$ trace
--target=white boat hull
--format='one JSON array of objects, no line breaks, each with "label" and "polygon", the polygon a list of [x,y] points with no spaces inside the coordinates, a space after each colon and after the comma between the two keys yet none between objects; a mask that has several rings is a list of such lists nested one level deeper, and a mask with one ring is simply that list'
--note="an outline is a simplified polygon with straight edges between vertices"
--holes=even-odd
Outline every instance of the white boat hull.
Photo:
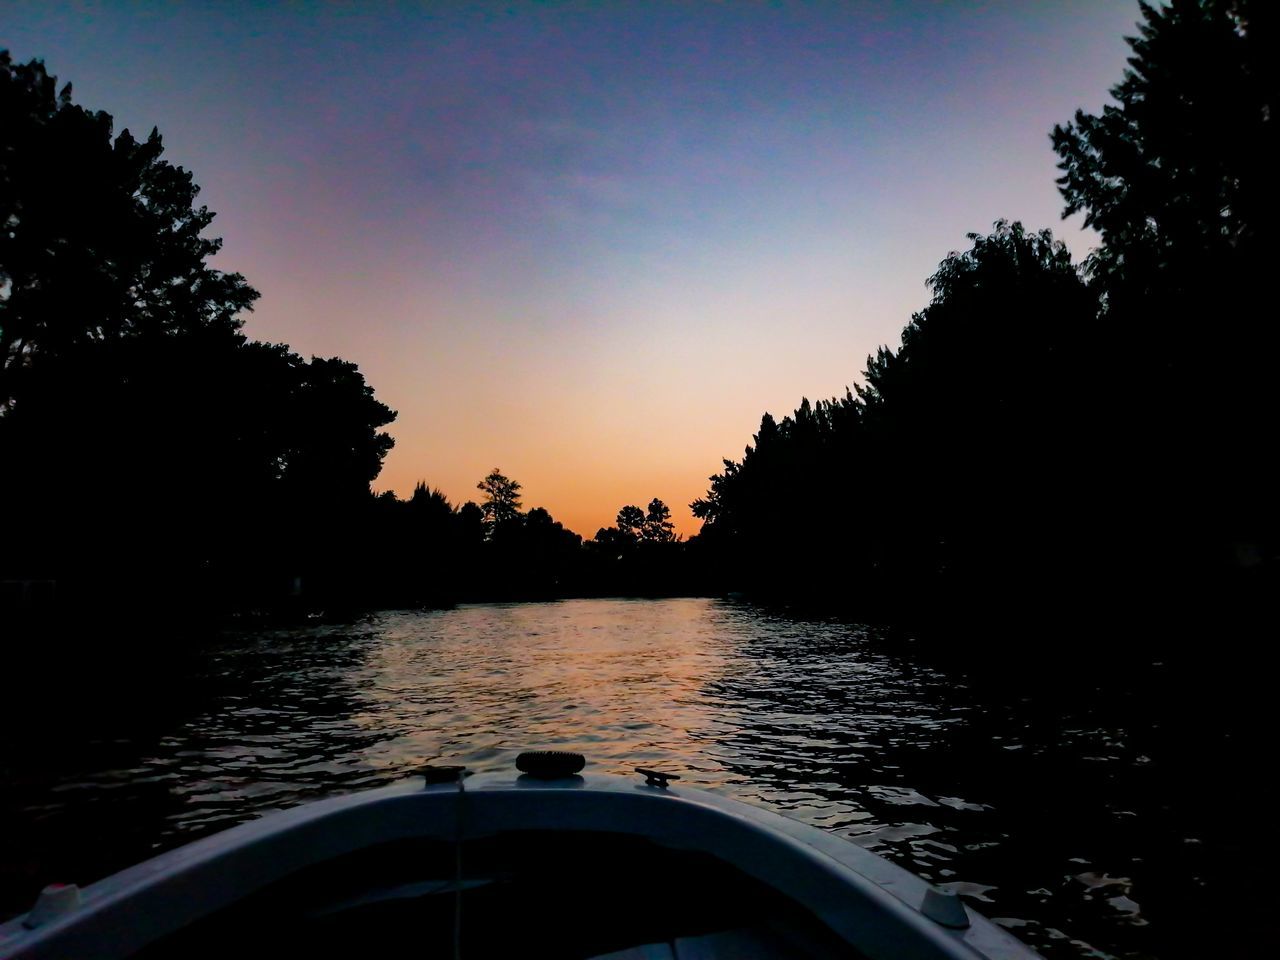
[{"label": "white boat hull", "polygon": [[[664,849],[705,853],[805,909],[840,942],[872,960],[883,958],[1029,960],[1037,955],[1008,933],[914,875],[844,839],[759,808],[698,789],[644,784],[643,780],[601,775],[545,780],[488,773],[467,779],[462,790],[455,782],[425,786],[417,779],[385,788],[333,798],[274,813],[159,856],[85,888],[77,903],[16,919],[0,927],[0,956],[11,958],[123,958],[178,933],[308,869],[366,850],[428,840],[459,847],[461,855],[485,838],[521,835],[627,836]],[[575,905],[566,902],[564,911],[570,922]],[[626,948],[642,950],[655,945],[637,943]],[[619,861],[615,870],[628,871],[632,865]],[[467,957],[465,926],[461,954]],[[462,868],[456,880],[466,889]]]}]

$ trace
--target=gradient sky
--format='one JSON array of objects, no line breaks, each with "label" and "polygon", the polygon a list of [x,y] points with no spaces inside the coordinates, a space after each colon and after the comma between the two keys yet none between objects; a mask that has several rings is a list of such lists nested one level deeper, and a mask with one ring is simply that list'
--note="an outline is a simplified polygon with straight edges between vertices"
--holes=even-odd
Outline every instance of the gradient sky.
[{"label": "gradient sky", "polygon": [[0,41],[19,61],[40,56],[86,107],[106,110],[139,135],[158,125],[170,160],[193,170],[225,244],[216,266],[242,272],[263,296],[244,328],[250,336],[357,362],[381,399],[397,410],[396,445],[374,487],[406,494],[422,478],[457,502],[476,497],[475,483],[495,465],[524,484],[526,508],[540,505],[584,537],[610,522],[620,506],[662,497],[685,535],[698,529],[687,508],[725,457],[739,458],[763,411],[788,414],[803,397],[831,397],[859,379],[868,352],[890,343],[929,296],[923,282],[945,255],[1000,216],[1054,229],[1080,255],[1093,243],[1074,220],[1062,224],[1048,131],[1080,107],[1097,111],[1121,73],[1138,9],[1132,0],[973,2],[473,4],[0,3]]}]

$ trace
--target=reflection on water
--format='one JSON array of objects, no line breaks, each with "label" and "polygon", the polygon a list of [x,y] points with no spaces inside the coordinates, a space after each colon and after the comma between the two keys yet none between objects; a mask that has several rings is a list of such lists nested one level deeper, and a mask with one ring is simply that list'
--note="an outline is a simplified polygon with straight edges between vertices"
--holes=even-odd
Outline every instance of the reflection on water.
[{"label": "reflection on water", "polygon": [[1211,937],[1187,926],[1206,887],[1222,882],[1221,847],[1200,803],[1175,789],[1185,758],[1163,755],[1159,716],[1148,711],[1137,724],[1089,698],[1038,699],[975,690],[955,678],[885,652],[860,627],[777,617],[737,603],[696,600],[584,601],[380,614],[357,624],[264,632],[234,637],[197,658],[180,688],[159,710],[104,712],[77,730],[6,756],[4,912],[20,910],[31,890],[50,878],[86,881],[153,853],[276,807],[397,779],[427,761],[443,758],[481,771],[510,769],[519,750],[537,746],[580,750],[596,771],[628,773],[636,763],[663,765],[695,784],[770,807],[844,835],[959,893],[1051,957],[1172,955]]}]

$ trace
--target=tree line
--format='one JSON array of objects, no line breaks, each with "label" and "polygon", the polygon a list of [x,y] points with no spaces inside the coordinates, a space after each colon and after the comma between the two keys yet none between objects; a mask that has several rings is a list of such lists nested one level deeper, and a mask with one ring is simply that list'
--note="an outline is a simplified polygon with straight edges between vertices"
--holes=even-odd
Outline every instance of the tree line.
[{"label": "tree line", "polygon": [[55,583],[59,606],[104,613],[171,608],[200,610],[231,597],[246,601],[275,594],[287,572],[322,569],[331,580],[359,564],[369,488],[394,440],[384,431],[396,413],[377,400],[356,365],[339,358],[303,358],[284,345],[253,341],[242,333],[243,315],[259,296],[241,275],[215,270],[209,262],[221,243],[204,235],[213,220],[189,172],[165,161],[159,132],[137,140],[127,129],[115,134],[110,114],[80,108],[38,61],[22,64],[0,51],[0,496],[5,517],[0,544],[0,577],[10,609],[26,583]]},{"label": "tree line", "polygon": [[59,600],[86,609],[239,610],[349,606],[618,593],[650,594],[740,590],[901,621],[1042,617],[1076,623],[1110,609],[1233,612],[1260,608],[1275,583],[1280,526],[1270,464],[1280,395],[1273,387],[1278,337],[1266,279],[1276,254],[1275,13],[1255,0],[1177,0],[1164,7],[1143,5],[1127,71],[1100,114],[1081,113],[1052,131],[1065,215],[1082,213],[1101,244],[1080,264],[1050,232],[1003,221],[944,259],[928,282],[931,301],[905,325],[900,347],[878,349],[855,388],[777,419],[767,414],[740,460],[728,460],[692,509],[704,528],[688,542],[676,537],[663,501],[628,506],[586,542],[539,508],[523,510],[520,484],[495,470],[479,482],[479,499],[456,506],[423,483],[406,499],[370,491],[393,441],[385,429],[395,418],[352,363],[248,339],[241,326],[258,295],[242,276],[209,266],[221,242],[204,236],[213,219],[188,172],[165,161],[158,131],[141,140],[74,102],[42,65],[0,56],[0,489],[6,516],[0,542],[0,601],[12,600],[15,584],[56,583]]},{"label": "tree line", "polygon": [[1177,0],[1164,7],[1143,5],[1127,71],[1101,114],[1082,112],[1052,131],[1065,216],[1081,212],[1101,244],[1080,264],[1050,232],[1003,221],[942,262],[928,282],[932,300],[903,329],[901,346],[869,356],[861,383],[843,396],[801,405],[779,421],[767,414],[740,460],[728,460],[693,507],[718,564],[737,583],[761,595],[838,605],[895,620],[1072,623],[1123,613],[1221,618],[1261,612],[1276,582],[1280,527],[1271,461],[1277,425],[1277,325],[1268,276],[1277,254],[1276,18],[1271,5],[1246,0]]},{"label": "tree line", "polygon": [[461,601],[547,599],[574,596],[627,595],[666,595],[693,592],[701,587],[688,545],[675,534],[669,508],[658,498],[651,500],[646,511],[632,504],[620,508],[615,526],[601,528],[589,541],[563,526],[543,506],[523,510],[522,485],[495,468],[476,485],[481,499],[454,506],[442,492],[420,482],[406,501],[387,491],[375,497],[371,555],[377,558],[367,593],[382,602],[403,606],[438,606]]},{"label": "tree line", "polygon": [[394,441],[385,430],[397,414],[377,399],[356,365],[340,358],[303,358],[285,346],[245,337],[242,320],[259,295],[242,276],[209,265],[222,242],[205,235],[215,216],[199,202],[191,173],[166,161],[158,130],[141,140],[114,128],[111,115],[81,108],[39,61],[22,64],[0,51],[0,500],[6,508],[0,547],[0,615],[27,608],[32,584],[55,587],[56,605],[102,620],[105,614],[292,613],[347,610],[382,604],[429,604],[614,592],[686,591],[684,553],[662,500],[621,509],[617,524],[586,543],[539,507],[523,511],[519,483],[494,470],[479,482],[480,500],[456,506],[423,482],[406,501],[370,490]]}]

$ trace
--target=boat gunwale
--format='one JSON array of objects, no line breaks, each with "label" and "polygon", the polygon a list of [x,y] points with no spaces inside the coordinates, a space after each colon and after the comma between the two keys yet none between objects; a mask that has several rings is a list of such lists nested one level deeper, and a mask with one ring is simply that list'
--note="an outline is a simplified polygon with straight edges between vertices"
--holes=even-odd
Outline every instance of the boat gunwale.
[{"label": "boat gunwale", "polygon": [[851,946],[872,958],[1031,960],[1036,954],[1006,931],[966,907],[967,929],[945,929],[919,912],[929,883],[846,839],[769,810],[698,788],[648,785],[616,775],[596,774],[548,780],[483,773],[466,781],[462,791],[455,782],[423,786],[419,779],[279,810],[161,854],[85,887],[79,909],[32,931],[22,926],[24,915],[0,926],[0,953],[15,960],[48,956],[121,957],[249,896],[294,871],[380,843],[413,839],[470,840],[512,831],[570,830],[639,836],[669,848],[705,851],[805,907]]}]

